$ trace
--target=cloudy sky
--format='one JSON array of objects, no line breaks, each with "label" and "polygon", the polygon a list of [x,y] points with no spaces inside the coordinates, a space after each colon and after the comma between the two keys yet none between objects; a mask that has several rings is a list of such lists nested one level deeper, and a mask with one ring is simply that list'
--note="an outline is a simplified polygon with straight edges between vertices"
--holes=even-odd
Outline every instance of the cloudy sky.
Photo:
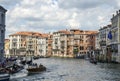
[{"label": "cloudy sky", "polygon": [[63,29],[78,28],[82,30],[98,30],[99,28],[108,24],[110,24],[110,20],[112,16],[112,14],[116,12],[116,10],[119,10],[120,6],[120,0],[0,0],[0,5],[7,9],[6,18],[6,37],[8,37],[8,35],[14,33],[18,31],[32,31],[45,33],[50,32],[52,32]]}]

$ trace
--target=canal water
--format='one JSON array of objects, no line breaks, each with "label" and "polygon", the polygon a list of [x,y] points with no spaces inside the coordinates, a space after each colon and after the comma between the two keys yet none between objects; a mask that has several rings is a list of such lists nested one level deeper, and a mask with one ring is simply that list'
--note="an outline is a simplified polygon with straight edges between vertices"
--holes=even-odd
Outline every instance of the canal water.
[{"label": "canal water", "polygon": [[[34,60],[34,62],[36,62],[40,64],[40,63],[47,67],[47,71],[39,73],[39,74],[30,75],[30,76],[25,75],[25,73],[22,73],[18,75],[23,77],[17,77],[13,76],[14,78],[9,81],[120,81],[120,64],[114,64],[100,63],[96,64],[98,65],[92,64],[87,60],[80,59],[60,58],[41,58],[37,60]],[[16,76],[18,76],[17,74]]]}]

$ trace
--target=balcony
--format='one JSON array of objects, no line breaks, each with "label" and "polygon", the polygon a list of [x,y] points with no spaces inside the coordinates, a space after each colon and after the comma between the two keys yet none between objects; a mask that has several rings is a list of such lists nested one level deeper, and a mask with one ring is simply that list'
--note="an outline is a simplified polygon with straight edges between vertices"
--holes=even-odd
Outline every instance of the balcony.
[{"label": "balcony", "polygon": [[100,46],[106,46],[106,41],[101,41],[99,42]]},{"label": "balcony", "polygon": [[58,44],[58,42],[53,43],[56,44]]},{"label": "balcony", "polygon": [[12,46],[12,48],[17,48],[17,46]]},{"label": "balcony", "polygon": [[60,51],[60,49],[51,49],[54,51]]},{"label": "balcony", "polygon": [[79,43],[74,43],[74,46],[79,46]]}]

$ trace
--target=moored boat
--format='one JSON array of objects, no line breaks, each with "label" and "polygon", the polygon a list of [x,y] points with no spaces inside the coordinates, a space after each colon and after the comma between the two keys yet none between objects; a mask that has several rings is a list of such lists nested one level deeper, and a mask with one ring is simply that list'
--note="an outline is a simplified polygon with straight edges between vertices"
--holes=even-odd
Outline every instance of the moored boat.
[{"label": "moored boat", "polygon": [[24,67],[20,65],[14,64],[13,65],[6,67],[0,69],[0,73],[5,73],[12,74],[17,73],[23,69],[24,69]]},{"label": "moored boat", "polygon": [[38,56],[34,56],[33,59],[35,60],[41,58]]},{"label": "moored boat", "polygon": [[21,60],[20,63],[21,64],[25,65],[26,64],[26,60]]},{"label": "moored boat", "polygon": [[90,59],[90,62],[96,64],[97,64],[97,60],[93,59]]},{"label": "moored boat", "polygon": [[0,81],[9,81],[10,77],[11,76],[7,73],[0,73]]}]

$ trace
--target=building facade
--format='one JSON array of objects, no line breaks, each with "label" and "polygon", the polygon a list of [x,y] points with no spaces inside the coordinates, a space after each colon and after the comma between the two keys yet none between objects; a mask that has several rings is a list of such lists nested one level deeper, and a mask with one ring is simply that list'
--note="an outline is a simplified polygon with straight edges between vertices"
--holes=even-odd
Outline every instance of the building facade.
[{"label": "building facade", "polygon": [[37,54],[42,57],[47,57],[48,55],[48,39],[49,35],[47,34],[42,34],[37,40],[37,45],[38,49],[37,50]]},{"label": "building facade", "polygon": [[35,32],[18,32],[9,36],[10,38],[10,55],[13,56],[39,56],[46,57],[51,56],[68,57],[82,58],[91,51],[95,50],[95,37],[96,31],[85,31],[77,29],[73,29],[69,30],[62,30],[55,32],[52,34],[43,34]]},{"label": "building facade", "polygon": [[[93,51],[95,48],[95,35],[96,31],[85,31],[77,29],[70,29],[72,30],[67,31],[69,30],[63,30],[56,32],[53,33],[53,56],[68,57],[74,57],[78,58],[78,57],[80,58],[85,56],[88,52],[89,50],[90,52],[90,47],[91,47]],[[91,36],[93,37],[91,40]]]},{"label": "building facade", "polygon": [[47,47],[48,45],[47,50],[47,57],[53,56],[52,55],[52,43],[53,35],[49,33],[48,35],[47,42]]},{"label": "building facade", "polygon": [[36,55],[37,55],[37,39],[40,35],[41,37],[41,33],[35,32],[17,32],[17,33],[9,35],[10,43],[10,55],[13,56],[28,56],[33,55],[31,56]]},{"label": "building facade", "polygon": [[9,49],[10,45],[10,40],[9,39],[5,39],[5,49],[4,47],[5,53],[5,57],[10,57]]},{"label": "building facade", "polygon": [[119,51],[120,47],[120,9],[118,12],[117,10],[115,16],[113,13],[113,17],[111,19],[112,26],[111,29],[112,39],[110,41],[111,50],[112,54],[112,61],[117,62],[119,62],[120,64],[120,49]]},{"label": "building facade", "polygon": [[4,47],[5,33],[5,25],[6,27],[5,22],[6,11],[8,11],[1,6],[0,7],[0,62],[2,62],[4,55]]},{"label": "building facade", "polygon": [[111,54],[109,46],[110,48],[110,40],[108,36],[109,33],[111,29],[111,25],[106,25],[108,26],[105,26],[99,29],[99,42],[100,48],[101,52],[100,50],[101,57],[102,57],[104,61],[110,61],[111,59]]}]

